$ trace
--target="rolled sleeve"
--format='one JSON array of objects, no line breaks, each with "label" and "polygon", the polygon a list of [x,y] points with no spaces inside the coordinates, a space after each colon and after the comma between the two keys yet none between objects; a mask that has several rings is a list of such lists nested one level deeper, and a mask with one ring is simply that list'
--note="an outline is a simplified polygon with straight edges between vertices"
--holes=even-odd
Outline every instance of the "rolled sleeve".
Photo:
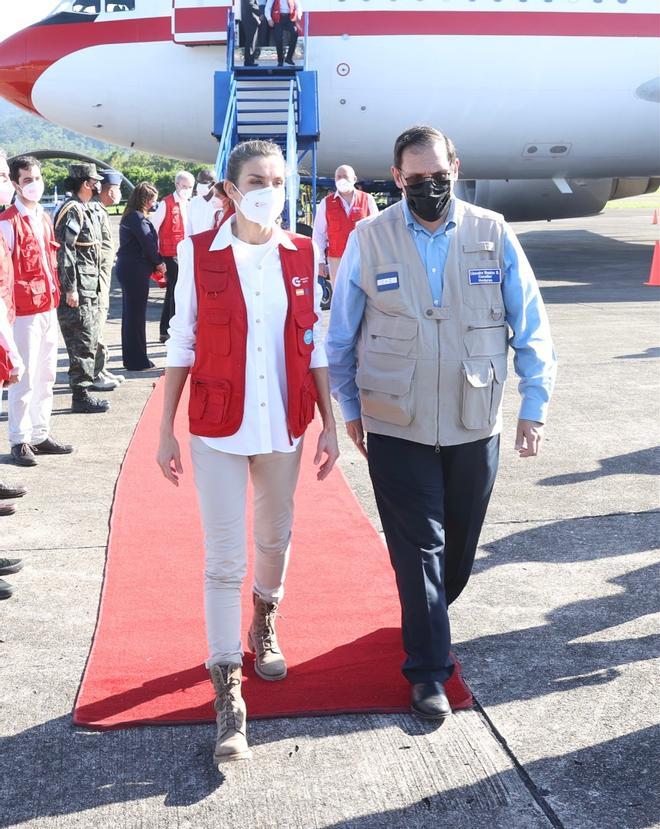
[{"label": "rolled sleeve", "polygon": [[506,312],[506,319],[512,333],[509,343],[514,350],[514,366],[520,381],[518,386],[521,397],[520,418],[544,423],[547,417],[547,409],[555,381],[557,361],[552,341],[547,313],[531,266],[513,231],[507,225],[504,240],[504,276],[502,288]]},{"label": "rolled sleeve", "polygon": [[323,368],[328,366],[328,360],[326,352],[324,340],[323,321],[321,305],[323,291],[317,277],[319,262],[319,250],[313,242],[314,258],[314,309],[317,319],[313,327],[313,337],[314,347],[311,355],[310,368]]},{"label": "rolled sleeve", "polygon": [[316,213],[314,220],[313,231],[313,241],[317,246],[323,261],[325,261],[328,242],[327,230],[326,202],[324,198],[317,206]]},{"label": "rolled sleeve", "polygon": [[193,245],[191,240],[186,239],[179,243],[177,250],[179,269],[177,283],[175,289],[175,304],[176,312],[170,321],[169,336],[167,343],[167,367],[190,367],[194,365],[197,323],[197,298],[194,277],[194,264]]},{"label": "rolled sleeve", "polygon": [[356,234],[354,231],[349,237],[346,249],[338,270],[333,296],[330,322],[326,344],[326,350],[328,357],[331,392],[338,403],[345,421],[358,420],[361,416],[361,408],[358,388],[355,379],[357,366],[356,347],[366,304],[366,296],[360,286],[360,275],[361,269],[359,247]]}]

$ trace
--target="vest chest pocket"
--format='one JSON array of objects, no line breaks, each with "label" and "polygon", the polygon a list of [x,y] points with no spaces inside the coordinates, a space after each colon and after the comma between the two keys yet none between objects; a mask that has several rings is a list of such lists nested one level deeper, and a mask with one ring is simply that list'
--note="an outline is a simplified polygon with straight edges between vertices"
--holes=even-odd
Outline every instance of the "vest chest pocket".
[{"label": "vest chest pocket", "polygon": [[314,349],[314,334],[313,327],[318,318],[315,312],[307,310],[305,311],[298,311],[295,313],[296,333],[296,337],[299,353],[302,355],[309,355]]},{"label": "vest chest pocket", "polygon": [[214,380],[197,377],[191,379],[189,414],[192,421],[203,420],[209,425],[217,426],[222,425],[226,418],[231,389],[230,383],[225,380]]},{"label": "vest chest pocket", "polygon": [[367,350],[380,353],[403,356],[409,356],[415,347],[418,330],[418,323],[415,319],[391,317],[393,318],[372,318],[367,323]]},{"label": "vest chest pocket", "polygon": [[374,419],[400,426],[410,425],[414,415],[411,388],[416,362],[407,358],[370,352],[358,367],[356,382],[360,391],[361,406],[363,414]]},{"label": "vest chest pocket", "polygon": [[231,352],[231,311],[228,309],[212,308],[207,308],[205,312],[205,316],[209,326],[210,344],[209,342],[210,352],[218,356],[228,356]]},{"label": "vest chest pocket", "polygon": [[27,241],[24,246],[20,254],[22,269],[25,273],[33,273],[41,271],[41,252],[37,242]]},{"label": "vest chest pocket", "polygon": [[489,358],[464,360],[463,365],[463,385],[461,415],[462,422],[466,429],[482,430],[491,427],[495,424],[501,403],[507,369],[507,363],[506,354]]},{"label": "vest chest pocket", "polygon": [[40,307],[44,303],[47,290],[46,280],[42,279],[34,279],[29,282],[29,291],[33,306],[36,308]]},{"label": "vest chest pocket", "polygon": [[506,353],[506,324],[494,322],[490,324],[485,323],[468,326],[464,340],[468,357],[497,355]]}]

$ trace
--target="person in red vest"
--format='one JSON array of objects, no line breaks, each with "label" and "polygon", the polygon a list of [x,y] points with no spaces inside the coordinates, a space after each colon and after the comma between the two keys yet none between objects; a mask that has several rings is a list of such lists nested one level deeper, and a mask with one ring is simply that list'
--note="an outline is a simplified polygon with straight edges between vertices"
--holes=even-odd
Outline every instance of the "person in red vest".
[{"label": "person in red vest", "polygon": [[[13,337],[13,325],[15,318],[13,263],[4,237],[0,232],[0,412],[2,404],[2,390],[4,385],[8,386],[19,381],[24,369],[22,361]],[[12,515],[15,511],[15,506],[11,503],[3,503],[7,500],[22,497],[28,490],[23,486],[11,486],[0,481],[0,516]],[[11,202],[15,192],[9,177],[9,169],[4,151],[0,150],[0,206],[7,205]],[[11,595],[11,588],[5,583],[0,585],[0,599],[3,591]],[[2,559],[0,559],[0,572],[2,569]]]},{"label": "person in red vest", "polygon": [[192,197],[195,180],[191,173],[180,170],[175,177],[175,191],[162,199],[150,220],[158,233],[159,251],[166,265],[167,281],[166,290],[160,322],[160,343],[167,342],[170,321],[175,312],[175,290],[178,274],[177,246],[185,238],[189,204]]},{"label": "person in red vest", "polygon": [[53,387],[56,377],[58,340],[57,309],[60,297],[56,252],[58,247],[51,222],[39,203],[44,190],[40,161],[30,155],[12,158],[10,165],[10,177],[16,192],[16,202],[0,216],[0,230],[11,253],[14,273],[14,300],[16,317],[13,330],[14,339],[25,368],[19,381],[8,387],[9,440],[13,462],[21,466],[34,466],[38,463],[35,456],[69,454],[74,450],[72,446],[60,443],[50,436],[50,420],[53,402]]},{"label": "person in red vest", "polygon": [[320,311],[321,291],[316,278],[318,255],[310,238],[283,231],[276,223],[284,206],[285,164],[280,147],[269,141],[255,140],[236,145],[229,158],[224,189],[236,212],[226,210],[221,226],[189,238],[179,247],[180,266],[176,314],[170,327],[161,434],[157,460],[165,477],[176,485],[182,472],[181,455],[173,425],[179,400],[190,373],[189,423],[193,471],[205,534],[205,606],[208,647],[207,663],[215,690],[218,733],[214,757],[216,763],[251,757],[246,738],[246,708],[242,699],[241,590],[246,571],[245,511],[248,476],[252,480],[254,495],[254,549],[253,616],[247,644],[255,653],[257,675],[268,681],[283,680],[288,670],[275,631],[275,615],[283,596],[292,525],[294,494],[299,470],[303,436],[318,404],[323,423],[313,462],[320,465],[318,480],[328,476],[339,454],[329,391]]},{"label": "person in red vest", "polygon": [[335,172],[336,191],[323,199],[318,206],[314,222],[313,239],[321,252],[322,256],[327,257],[327,264],[323,263],[320,270],[322,276],[329,276],[333,284],[349,236],[358,221],[369,216],[377,215],[379,211],[373,196],[355,188],[357,178],[354,169],[347,165],[341,165]]},{"label": "person in red vest", "polygon": [[[284,63],[295,66],[294,56],[299,30],[299,24],[302,17],[302,6],[300,0],[268,0],[265,7],[265,16],[273,32],[276,47],[278,66],[283,66]],[[284,55],[284,38],[285,32],[288,36],[288,45],[286,59]]]}]

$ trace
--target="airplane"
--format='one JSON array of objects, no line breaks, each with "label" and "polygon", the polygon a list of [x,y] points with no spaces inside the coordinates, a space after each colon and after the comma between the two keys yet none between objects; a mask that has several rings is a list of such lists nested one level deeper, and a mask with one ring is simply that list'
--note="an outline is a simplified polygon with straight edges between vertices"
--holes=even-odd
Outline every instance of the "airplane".
[{"label": "airplane", "polygon": [[[648,0],[303,0],[308,29],[305,47],[307,68],[317,71],[321,137],[318,147],[318,174],[331,177],[338,163],[350,163],[364,180],[388,179],[395,136],[412,124],[427,123],[444,130],[455,141],[462,164],[458,195],[517,220],[578,216],[598,213],[609,199],[656,191],[660,183],[660,13]],[[227,16],[232,0],[64,0],[44,19],[0,42],[0,97],[60,125],[98,139],[154,153],[200,161],[216,157],[217,142],[213,135],[214,72],[226,66]]]}]

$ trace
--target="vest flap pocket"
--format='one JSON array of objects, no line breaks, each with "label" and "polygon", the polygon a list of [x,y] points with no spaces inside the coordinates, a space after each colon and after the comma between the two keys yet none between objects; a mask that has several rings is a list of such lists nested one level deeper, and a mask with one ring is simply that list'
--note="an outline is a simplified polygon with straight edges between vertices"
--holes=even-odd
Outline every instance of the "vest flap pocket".
[{"label": "vest flap pocket", "polygon": [[197,377],[191,380],[189,408],[189,415],[192,421],[203,420],[214,426],[221,425],[225,419],[230,393],[230,383],[225,380],[212,380]]},{"label": "vest flap pocket", "polygon": [[311,310],[305,310],[295,312],[295,320],[298,327],[305,328],[312,328],[318,319],[317,314]]},{"label": "vest flap pocket", "polygon": [[372,391],[394,396],[403,396],[409,393],[416,361],[403,358],[378,354],[369,356],[358,368],[356,380],[358,387],[362,390]]},{"label": "vest flap pocket", "polygon": [[398,317],[385,318],[379,317],[370,319],[367,323],[367,348],[371,351],[387,354],[393,354],[403,356],[408,356],[414,347],[418,332],[418,322],[413,319]]},{"label": "vest flap pocket", "polygon": [[211,265],[204,265],[204,273],[200,281],[202,290],[207,297],[211,297],[220,292],[226,290],[228,281],[228,274],[226,269],[215,271]]},{"label": "vest flap pocket", "polygon": [[41,279],[34,279],[29,282],[30,291],[34,297],[39,297],[46,293],[47,288],[45,280]]},{"label": "vest flap pocket", "polygon": [[491,360],[465,360],[463,364],[465,374],[468,384],[474,388],[484,388],[490,385],[493,379],[493,371],[491,365]]},{"label": "vest flap pocket", "polygon": [[228,325],[231,319],[231,311],[228,309],[223,309],[209,308],[206,313],[206,318],[211,325]]},{"label": "vest flap pocket", "polygon": [[364,415],[373,419],[399,426],[408,426],[413,418],[413,399],[411,388],[416,362],[412,360],[396,356],[370,353],[367,360],[358,367],[356,382],[360,390],[361,409]]},{"label": "vest flap pocket", "polygon": [[296,336],[299,353],[303,355],[310,355],[314,348],[314,334],[313,327],[318,318],[313,310],[296,311],[294,315],[296,324]]},{"label": "vest flap pocket", "polygon": [[495,247],[495,243],[492,241],[482,241],[477,243],[466,244],[462,245],[462,249],[464,253],[480,253],[486,251],[494,251]]},{"label": "vest flap pocket", "polygon": [[506,381],[508,367],[506,354],[491,357],[491,362],[493,369],[496,382],[502,384]]}]

